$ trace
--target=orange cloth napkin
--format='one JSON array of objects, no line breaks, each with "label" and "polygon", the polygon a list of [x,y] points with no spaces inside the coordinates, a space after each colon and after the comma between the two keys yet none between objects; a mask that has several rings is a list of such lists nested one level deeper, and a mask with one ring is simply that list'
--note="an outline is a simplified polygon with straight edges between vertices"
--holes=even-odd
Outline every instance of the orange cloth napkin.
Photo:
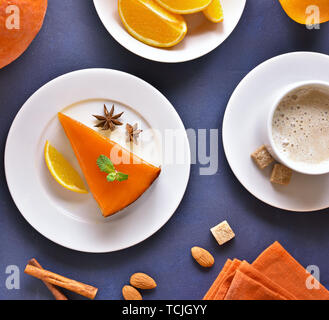
[{"label": "orange cloth napkin", "polygon": [[254,280],[243,273],[241,271],[237,270],[230,287],[224,299],[225,300],[287,300],[278,293],[267,288],[260,283]]},{"label": "orange cloth napkin", "polygon": [[203,300],[213,300],[218,289],[221,283],[223,278],[230,266],[232,262],[232,260],[230,259],[228,259],[225,264],[223,268],[214,282],[204,297]]},{"label": "orange cloth napkin", "polygon": [[255,268],[291,293],[299,300],[329,300],[329,291],[312,277],[314,282],[318,283],[320,289],[308,289],[306,286],[306,280],[311,276],[280,244],[279,242],[275,242],[264,251],[252,264]]},{"label": "orange cloth napkin", "polygon": [[[203,300],[329,300],[329,291],[314,279],[278,242],[275,242],[259,255],[252,265],[245,261],[241,261],[237,259],[227,261],[217,278],[204,297]],[[317,282],[319,285],[319,289],[308,289],[306,286],[306,279],[312,277],[312,283]]]},{"label": "orange cloth napkin", "polygon": [[224,300],[296,300],[295,296],[294,296],[286,290],[266,276],[260,272],[247,262],[243,261],[240,266],[235,275],[231,283],[228,291],[225,296]]},{"label": "orange cloth napkin", "polygon": [[235,275],[236,271],[239,267],[241,263],[241,261],[237,259],[234,259],[230,267],[227,271],[223,278],[223,279],[217,291],[214,296],[214,299],[212,300],[222,300],[224,299],[226,294]]}]

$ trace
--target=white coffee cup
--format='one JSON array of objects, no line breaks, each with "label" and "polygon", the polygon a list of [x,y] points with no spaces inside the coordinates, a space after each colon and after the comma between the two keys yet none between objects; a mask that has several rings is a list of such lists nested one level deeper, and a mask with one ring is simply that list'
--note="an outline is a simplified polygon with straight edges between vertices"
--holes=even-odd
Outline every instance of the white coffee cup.
[{"label": "white coffee cup", "polygon": [[277,147],[273,139],[272,126],[273,117],[276,110],[283,98],[288,95],[292,92],[303,87],[312,87],[319,88],[326,91],[329,96],[329,83],[321,81],[305,81],[296,83],[284,88],[277,97],[274,102],[272,106],[266,110],[263,128],[264,145],[266,146],[268,150],[277,161],[297,172],[310,175],[316,175],[325,174],[329,173],[329,160],[320,163],[312,164],[307,163],[303,162],[299,162],[292,160]]}]

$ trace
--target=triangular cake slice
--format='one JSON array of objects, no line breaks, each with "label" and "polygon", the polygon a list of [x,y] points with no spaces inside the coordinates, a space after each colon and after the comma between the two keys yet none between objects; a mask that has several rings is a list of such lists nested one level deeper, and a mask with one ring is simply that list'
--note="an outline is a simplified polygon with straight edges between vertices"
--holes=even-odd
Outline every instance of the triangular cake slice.
[{"label": "triangular cake slice", "polygon": [[[107,217],[125,208],[139,198],[150,186],[159,175],[161,169],[148,163],[121,146],[92,129],[73,119],[59,112],[58,117],[70,142],[90,189],[102,212],[103,216]],[[111,159],[117,171],[124,173],[128,175],[128,180],[108,182],[106,179],[106,173],[101,172],[97,165],[97,160],[100,155],[105,155]]]}]

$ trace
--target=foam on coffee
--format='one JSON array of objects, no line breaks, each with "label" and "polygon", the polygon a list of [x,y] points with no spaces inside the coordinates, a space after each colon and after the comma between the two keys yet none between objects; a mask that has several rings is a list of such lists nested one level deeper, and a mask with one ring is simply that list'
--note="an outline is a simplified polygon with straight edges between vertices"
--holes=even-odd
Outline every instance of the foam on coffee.
[{"label": "foam on coffee", "polygon": [[282,99],[274,113],[272,123],[272,133],[275,144],[279,151],[287,156],[291,160],[298,162],[302,162],[306,164],[317,164],[329,160],[329,92],[319,86],[306,86],[297,89],[291,92]]}]

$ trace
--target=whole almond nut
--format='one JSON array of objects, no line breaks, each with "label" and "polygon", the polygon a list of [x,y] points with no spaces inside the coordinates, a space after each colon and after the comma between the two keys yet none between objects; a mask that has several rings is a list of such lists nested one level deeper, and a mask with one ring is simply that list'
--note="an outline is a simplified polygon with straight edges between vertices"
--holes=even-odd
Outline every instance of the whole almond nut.
[{"label": "whole almond nut", "polygon": [[142,297],[138,290],[131,286],[127,285],[125,285],[122,289],[122,294],[125,300],[142,300]]},{"label": "whole almond nut", "polygon": [[198,263],[202,266],[205,267],[212,267],[214,263],[214,257],[206,250],[200,247],[193,247],[191,250],[192,255],[193,257],[196,261]]},{"label": "whole almond nut", "polygon": [[135,287],[141,289],[152,289],[156,287],[157,285],[153,278],[144,273],[136,273],[132,275],[130,279],[130,284]]}]

